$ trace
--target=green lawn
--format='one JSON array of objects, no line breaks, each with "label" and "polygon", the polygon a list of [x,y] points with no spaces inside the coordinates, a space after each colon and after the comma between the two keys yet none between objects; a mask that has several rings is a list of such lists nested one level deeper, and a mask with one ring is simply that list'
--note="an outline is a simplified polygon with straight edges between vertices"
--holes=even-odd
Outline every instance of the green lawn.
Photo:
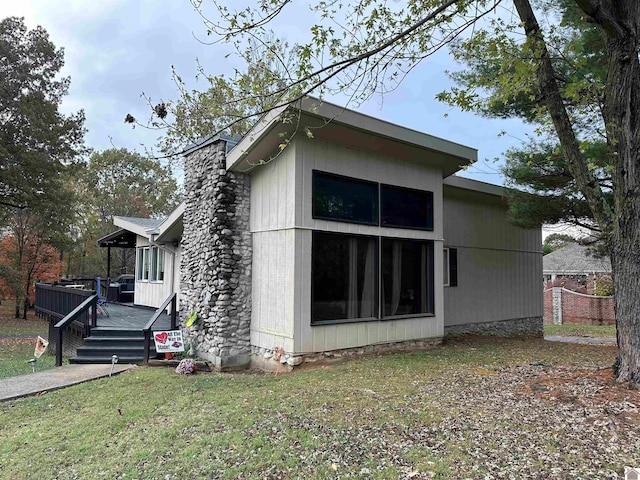
[{"label": "green lawn", "polygon": [[[640,404],[639,392],[611,381],[605,369],[615,360],[615,347],[552,343],[537,339],[500,339],[462,338],[428,351],[356,359],[341,364],[313,365],[279,377],[258,373],[176,375],[171,369],[139,367],[127,373],[27,399],[0,404],[0,478],[112,479],[311,478],[608,478],[621,475],[624,465],[640,465],[640,455],[637,448],[638,413],[621,413],[627,404]],[[600,397],[610,393],[606,403]]]},{"label": "green lawn", "polygon": [[[32,373],[32,368],[28,361],[34,357],[35,339],[27,338],[18,338],[14,339],[0,339],[0,379],[25,374]],[[55,361],[55,357],[46,353],[36,361],[36,370],[39,371],[49,369],[54,367]]]},{"label": "green lawn", "polygon": [[[13,308],[9,302],[5,301],[0,307],[0,379],[33,372],[28,360],[33,358],[37,335],[47,338],[48,326],[47,322],[35,317],[33,311],[28,311],[28,319],[15,319]],[[52,368],[55,362],[53,357],[46,353],[36,362],[36,370],[42,370]]]},{"label": "green lawn", "polygon": [[615,325],[570,325],[567,324],[563,325],[544,325],[544,335],[574,336],[579,337],[584,337],[605,338],[609,337],[616,338],[616,329]]}]

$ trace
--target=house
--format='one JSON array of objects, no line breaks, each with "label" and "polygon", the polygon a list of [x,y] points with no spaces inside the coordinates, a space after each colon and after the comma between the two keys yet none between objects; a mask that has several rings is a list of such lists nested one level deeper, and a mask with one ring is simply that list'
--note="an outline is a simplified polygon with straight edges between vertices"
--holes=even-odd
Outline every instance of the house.
[{"label": "house", "polygon": [[[167,277],[180,292],[181,318],[197,313],[197,322],[185,331],[200,355],[222,369],[242,368],[252,363],[272,369],[279,352],[284,352],[280,361],[292,366],[321,355],[340,356],[367,351],[435,344],[447,333],[542,334],[542,292],[538,281],[542,275],[541,230],[516,228],[507,221],[504,188],[455,176],[456,172],[478,159],[474,149],[377,119],[317,99],[307,99],[294,106],[282,107],[267,114],[237,144],[226,137],[215,137],[185,152],[185,203],[160,224],[146,228],[133,219],[115,218],[116,225],[137,235],[136,303],[157,306],[169,289]],[[154,249],[165,254],[163,280],[154,275]],[[176,275],[179,257],[181,276]]]},{"label": "house", "polygon": [[595,288],[594,284],[602,277],[610,277],[612,271],[610,259],[606,256],[602,256],[595,254],[588,246],[572,242],[548,254],[543,257],[543,276],[544,282],[554,282],[560,279],[565,279],[572,280],[585,287],[587,291],[593,292]]},{"label": "house", "polygon": [[[135,281],[135,287],[132,300],[134,305],[158,308],[171,293],[180,291],[180,241],[182,234],[182,214],[184,210],[184,204],[180,204],[167,218],[144,218],[117,216],[112,217],[114,225],[121,228],[116,231],[102,238],[98,242],[101,247],[109,249],[108,256],[110,265],[110,248],[136,248]],[[109,265],[107,271],[111,270]]]}]

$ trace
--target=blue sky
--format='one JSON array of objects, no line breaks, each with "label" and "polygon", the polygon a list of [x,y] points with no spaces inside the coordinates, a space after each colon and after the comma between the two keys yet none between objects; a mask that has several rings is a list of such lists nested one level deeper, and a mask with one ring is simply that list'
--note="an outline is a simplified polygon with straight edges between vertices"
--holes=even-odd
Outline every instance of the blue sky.
[{"label": "blue sky", "polygon": [[[124,117],[129,112],[142,121],[148,117],[149,108],[141,97],[142,91],[156,100],[176,99],[177,91],[171,79],[172,64],[186,81],[195,77],[197,57],[210,74],[229,72],[233,60],[223,58],[229,51],[225,45],[206,45],[196,39],[206,39],[205,29],[200,18],[188,0],[105,0],[98,2],[83,0],[23,0],[0,3],[0,17],[23,16],[29,28],[41,25],[47,30],[56,46],[64,48],[66,64],[63,73],[71,77],[71,88],[62,108],[68,112],[84,109],[86,114],[86,145],[98,150],[114,147],[124,147],[144,153],[144,146],[152,147],[159,133],[124,125]],[[452,84],[443,71],[457,68],[444,51],[428,59],[407,78],[400,88],[382,98],[374,98],[356,109],[360,112],[479,149],[479,159],[500,157],[507,148],[518,145],[531,129],[517,121],[489,120],[451,108],[435,100],[435,95]],[[278,32],[292,41],[304,36],[305,32],[296,16],[305,14],[298,9],[279,20]],[[478,180],[500,184],[504,182],[494,163],[481,163],[460,174]],[[505,136],[499,137],[500,131],[507,131]],[[198,86],[192,79],[189,85]]]}]

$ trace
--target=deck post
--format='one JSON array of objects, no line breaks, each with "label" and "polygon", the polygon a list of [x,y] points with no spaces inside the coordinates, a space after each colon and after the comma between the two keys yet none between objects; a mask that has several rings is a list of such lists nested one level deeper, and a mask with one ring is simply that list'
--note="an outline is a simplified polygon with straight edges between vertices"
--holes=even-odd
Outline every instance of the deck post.
[{"label": "deck post", "polygon": [[177,327],[177,313],[176,309],[177,303],[177,296],[174,292],[174,294],[171,301],[171,322],[170,324],[171,330],[175,330]]},{"label": "deck post", "polygon": [[63,328],[56,328],[57,335],[56,346],[56,355],[55,366],[58,367],[62,366],[62,346]]},{"label": "deck post", "polygon": [[91,310],[91,317],[90,328],[94,328],[97,327],[97,301],[96,304],[94,304]]},{"label": "deck post", "polygon": [[147,365],[149,361],[150,339],[151,335],[151,331],[145,329],[144,332],[144,349],[143,360],[143,364]]},{"label": "deck post", "polygon": [[108,253],[107,260],[107,278],[109,278],[111,277],[110,272],[111,274],[111,246],[108,246],[107,249],[107,255]]}]

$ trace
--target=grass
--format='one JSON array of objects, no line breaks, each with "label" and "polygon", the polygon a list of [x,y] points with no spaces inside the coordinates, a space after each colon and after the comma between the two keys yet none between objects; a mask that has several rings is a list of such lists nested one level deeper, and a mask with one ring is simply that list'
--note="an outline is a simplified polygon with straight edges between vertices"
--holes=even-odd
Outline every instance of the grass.
[{"label": "grass", "polygon": [[616,337],[616,329],[615,325],[573,325],[565,324],[563,325],[544,325],[544,335],[555,336],[553,335],[562,336],[590,337],[597,338],[601,338]]},{"label": "grass", "polygon": [[[37,335],[41,335],[46,338],[48,329],[47,322],[35,317],[32,311],[28,312],[28,319],[15,319],[13,308],[6,300],[0,307],[0,379],[18,375],[31,373],[32,369],[27,360],[34,358],[34,349]],[[38,371],[52,368],[55,362],[54,357],[45,353],[37,362],[36,367]]]},{"label": "grass", "polygon": [[[539,340],[460,340],[426,351],[358,359],[339,364],[303,368],[291,374],[278,376],[254,373],[177,375],[170,369],[138,367],[131,372],[31,398],[0,405],[0,478],[122,478],[369,478],[452,478],[459,470],[460,461],[478,462],[467,451],[469,439],[457,440],[440,431],[440,422],[463,414],[459,400],[468,390],[496,377],[501,368],[523,365],[561,365],[568,368],[611,365],[615,356],[615,347],[556,344]],[[505,427],[518,432],[517,420],[512,426],[486,418],[487,431]],[[411,435],[433,429],[435,433],[420,445]],[[477,408],[464,416],[483,418],[485,407],[481,398]],[[445,442],[447,454],[443,456],[434,449]],[[483,477],[482,464],[476,475]]]},{"label": "grass", "polygon": [[[0,339],[0,379],[5,378],[32,373],[32,367],[28,361],[34,357],[35,340],[30,338],[21,338],[17,339]],[[36,361],[36,371],[46,370],[54,367],[55,363],[55,357],[46,353]]]}]

